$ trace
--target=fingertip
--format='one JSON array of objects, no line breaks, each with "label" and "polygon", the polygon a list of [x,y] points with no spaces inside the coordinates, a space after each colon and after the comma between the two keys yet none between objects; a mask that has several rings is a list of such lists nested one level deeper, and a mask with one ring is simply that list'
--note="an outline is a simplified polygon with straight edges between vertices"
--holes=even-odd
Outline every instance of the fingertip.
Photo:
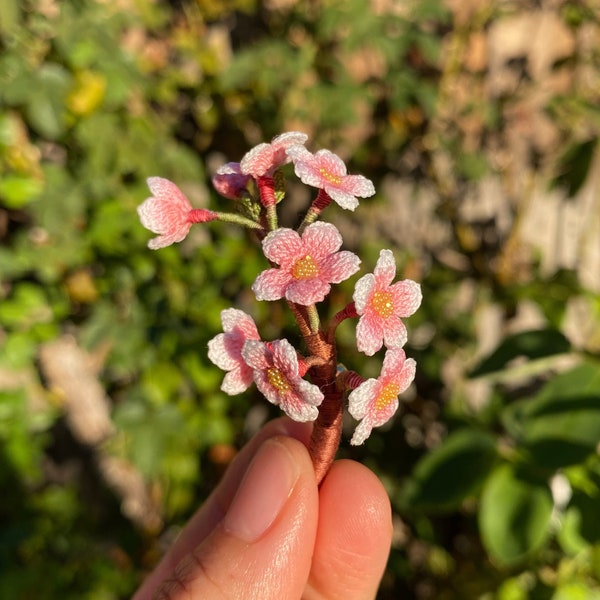
[{"label": "fingertip", "polygon": [[[284,416],[267,423],[246,445],[235,458],[219,485],[206,502],[198,510],[180,533],[176,541],[145,581],[134,598],[145,599],[185,556],[189,554],[208,537],[221,521],[226,513],[251,462],[264,443],[273,438],[283,438],[281,441],[294,456],[298,462],[305,485],[305,493],[309,493],[313,485],[309,483],[314,476],[306,448],[309,442],[312,431],[312,423],[298,423]],[[313,505],[317,506],[316,498]]]},{"label": "fingertip", "polygon": [[304,444],[288,435],[269,437],[257,450],[223,519],[204,540],[179,562],[160,591],[176,589],[169,597],[173,600],[186,597],[203,598],[225,597],[238,598],[260,598],[266,600],[301,597],[310,569],[318,518],[318,492],[309,454]]},{"label": "fingertip", "polygon": [[340,504],[339,499],[344,497],[345,513],[350,519],[347,527],[337,535],[347,535],[349,543],[355,542],[359,537],[361,546],[368,554],[370,550],[364,546],[372,543],[374,551],[378,548],[385,548],[386,555],[390,548],[392,532],[392,514],[391,505],[387,492],[378,477],[367,467],[355,461],[349,460],[340,460],[334,463],[322,485],[321,492],[321,510],[326,510]]},{"label": "fingertip", "polygon": [[384,487],[375,474],[366,467],[354,461],[340,460],[334,464],[321,485],[319,502],[319,522],[307,599],[320,598],[352,600],[374,597],[386,566],[391,544],[392,528],[392,515],[390,502]]}]

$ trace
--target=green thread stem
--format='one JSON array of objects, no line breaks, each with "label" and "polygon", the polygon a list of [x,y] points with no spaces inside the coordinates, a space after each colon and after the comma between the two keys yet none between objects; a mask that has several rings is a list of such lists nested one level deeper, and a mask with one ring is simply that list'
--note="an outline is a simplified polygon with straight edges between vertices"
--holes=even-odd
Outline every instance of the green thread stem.
[{"label": "green thread stem", "polygon": [[237,224],[248,228],[261,230],[264,227],[259,223],[250,219],[234,213],[228,213],[216,212],[217,218],[219,221]]}]

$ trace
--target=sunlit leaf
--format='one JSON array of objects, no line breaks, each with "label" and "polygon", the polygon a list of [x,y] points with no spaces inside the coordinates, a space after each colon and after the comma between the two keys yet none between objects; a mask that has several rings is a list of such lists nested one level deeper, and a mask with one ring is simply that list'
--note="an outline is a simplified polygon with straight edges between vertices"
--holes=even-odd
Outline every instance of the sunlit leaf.
[{"label": "sunlit leaf", "polygon": [[500,344],[490,355],[486,357],[475,367],[469,373],[470,377],[477,377],[496,372],[506,367],[510,361],[520,357],[534,359],[568,352],[571,346],[566,337],[559,331],[551,329],[535,330],[523,332],[504,338]]},{"label": "sunlit leaf", "polygon": [[557,468],[582,461],[588,455],[595,450],[600,439],[600,370],[596,363],[585,363],[572,370],[557,376],[545,385],[539,394],[528,400],[522,400],[508,407],[503,414],[503,421],[508,430],[527,450],[535,462],[548,468]]},{"label": "sunlit leaf", "polygon": [[83,71],[77,74],[75,86],[67,98],[67,107],[74,113],[80,116],[87,115],[95,111],[102,101],[105,93],[107,83],[105,77],[101,74],[90,71]]},{"label": "sunlit leaf", "polygon": [[15,209],[23,207],[33,200],[40,196],[44,187],[43,182],[37,179],[19,176],[7,176],[0,179],[0,203],[9,208]]},{"label": "sunlit leaf", "polygon": [[462,429],[451,434],[436,448],[429,453],[416,465],[413,475],[406,484],[401,497],[402,504],[414,509],[441,509],[445,510],[457,508],[464,499],[473,494],[479,489],[491,470],[497,459],[496,441],[494,437],[484,432],[474,430]]},{"label": "sunlit leaf", "polygon": [[503,565],[514,565],[541,548],[549,534],[549,527],[553,504],[551,492],[546,481],[533,478],[515,470],[510,464],[504,464],[496,469],[490,476],[483,489],[478,517],[482,540],[487,551],[492,559]]}]

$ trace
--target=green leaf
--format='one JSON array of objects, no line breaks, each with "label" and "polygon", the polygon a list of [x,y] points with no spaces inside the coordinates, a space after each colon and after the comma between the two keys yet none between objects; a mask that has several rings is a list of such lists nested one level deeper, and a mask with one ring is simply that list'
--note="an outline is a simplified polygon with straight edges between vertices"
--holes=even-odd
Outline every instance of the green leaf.
[{"label": "green leaf", "polygon": [[567,338],[560,332],[554,329],[545,329],[522,332],[505,338],[499,346],[488,356],[481,361],[470,373],[469,377],[478,377],[500,371],[512,360],[518,357],[526,357],[530,359],[536,359],[568,352],[571,347]]},{"label": "green leaf", "polygon": [[33,86],[29,91],[27,106],[27,111],[30,123],[40,134],[52,140],[57,139],[64,131],[66,110],[65,105],[66,97],[71,85],[72,77],[65,68],[58,64],[46,63],[35,74]]},{"label": "green leaf", "polygon": [[16,0],[0,0],[0,15],[3,15],[0,19],[0,37],[6,36],[14,31],[18,24],[20,15],[19,2]]},{"label": "green leaf", "polygon": [[33,324],[37,323],[50,322],[52,318],[52,312],[48,304],[43,288],[26,282],[15,286],[13,293],[10,297],[4,300],[0,305],[0,323],[11,329],[17,329],[28,330]]},{"label": "green leaf", "polygon": [[0,181],[0,200],[7,208],[14,209],[22,208],[41,194],[44,187],[43,182],[39,180],[20,176],[13,175],[4,177]]},{"label": "green leaf", "polygon": [[560,159],[558,169],[559,173],[551,183],[551,187],[556,188],[565,188],[569,197],[575,196],[579,191],[583,185],[587,177],[598,142],[597,137],[586,141],[576,143],[569,147]]},{"label": "green leaf", "polygon": [[482,493],[481,502],[478,518],[482,541],[490,557],[500,564],[510,566],[518,563],[541,548],[548,536],[553,504],[551,492],[546,481],[530,477],[523,473],[515,471],[512,465],[504,464],[495,470],[487,481]]},{"label": "green leaf", "polygon": [[150,407],[139,402],[131,401],[116,410],[114,416],[115,422],[129,437],[129,450],[133,461],[143,474],[147,476],[156,476],[167,451],[174,441],[183,441],[185,426],[181,414],[175,406],[167,404],[160,407]]},{"label": "green leaf", "polygon": [[463,429],[450,434],[441,445],[426,455],[416,466],[413,476],[404,489],[400,502],[410,509],[427,509],[450,510],[457,508],[461,502],[478,491],[497,459],[496,441],[494,437],[481,431]]},{"label": "green leaf", "polygon": [[600,591],[590,587],[583,582],[568,582],[568,583],[560,585],[552,597],[552,600],[600,600]]},{"label": "green leaf", "polygon": [[595,363],[586,363],[553,378],[535,397],[509,406],[502,414],[503,423],[511,435],[521,442],[531,455],[532,460],[541,466],[553,469],[580,462],[595,449],[600,439],[600,367]]},{"label": "green leaf", "polygon": [[562,526],[558,533],[558,539],[564,551],[574,555],[583,550],[600,544],[600,522],[598,518],[598,508],[600,501],[600,463],[596,456],[584,465],[564,470],[572,489],[572,493],[562,521]]}]

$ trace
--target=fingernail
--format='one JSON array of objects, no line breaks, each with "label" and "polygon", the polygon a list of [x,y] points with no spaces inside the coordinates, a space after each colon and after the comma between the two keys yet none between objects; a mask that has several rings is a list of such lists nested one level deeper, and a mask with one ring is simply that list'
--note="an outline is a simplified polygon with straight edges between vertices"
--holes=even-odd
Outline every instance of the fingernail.
[{"label": "fingernail", "polygon": [[263,535],[279,515],[289,496],[299,475],[299,471],[289,451],[277,439],[269,439],[262,445],[253,459],[246,473],[223,521],[223,527],[232,535],[246,542],[254,542]]}]

